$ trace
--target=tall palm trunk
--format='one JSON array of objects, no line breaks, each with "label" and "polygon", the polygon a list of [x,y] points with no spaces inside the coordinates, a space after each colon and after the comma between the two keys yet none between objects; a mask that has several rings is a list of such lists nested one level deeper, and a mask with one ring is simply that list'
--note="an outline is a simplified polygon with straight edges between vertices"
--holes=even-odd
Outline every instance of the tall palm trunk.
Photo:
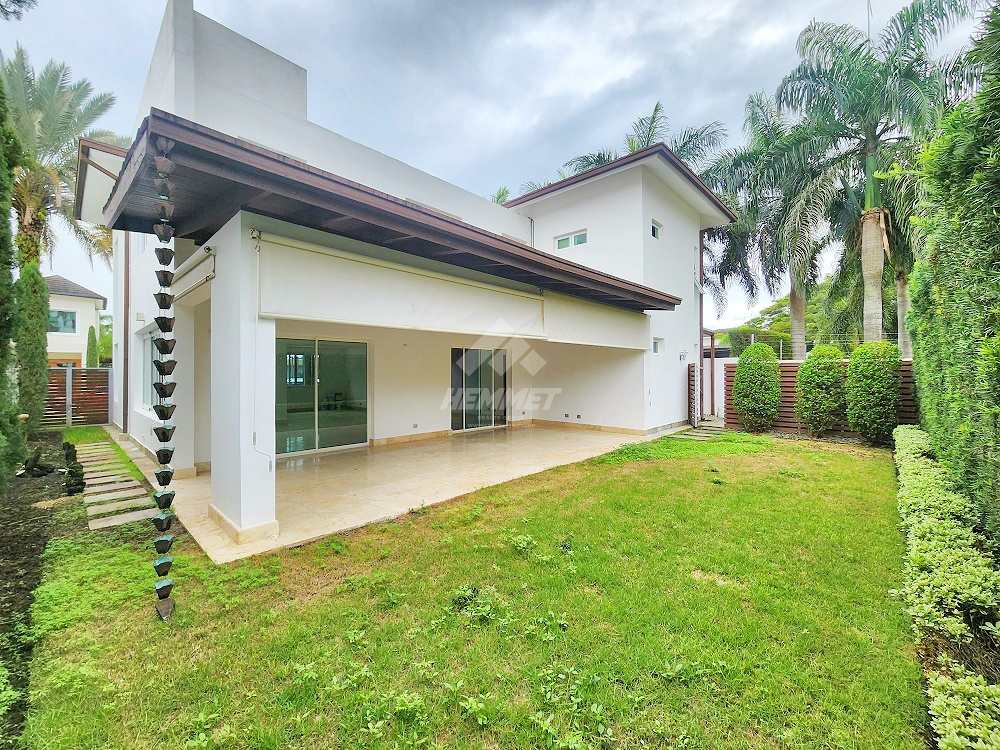
[{"label": "tall palm trunk", "polygon": [[910,301],[908,283],[908,276],[905,271],[898,270],[895,277],[897,290],[897,316],[898,344],[903,358],[912,358],[912,347],[906,324],[906,317],[910,307]]},{"label": "tall palm trunk", "polygon": [[861,253],[861,261],[864,293],[863,310],[863,329],[865,341],[875,341],[883,339],[882,288],[882,283],[885,255],[882,224],[882,208],[874,208],[862,212]]},{"label": "tall palm trunk", "polygon": [[792,354],[792,358],[798,360],[806,359],[805,323],[806,295],[800,283],[796,282],[793,275],[790,292],[790,327]]}]

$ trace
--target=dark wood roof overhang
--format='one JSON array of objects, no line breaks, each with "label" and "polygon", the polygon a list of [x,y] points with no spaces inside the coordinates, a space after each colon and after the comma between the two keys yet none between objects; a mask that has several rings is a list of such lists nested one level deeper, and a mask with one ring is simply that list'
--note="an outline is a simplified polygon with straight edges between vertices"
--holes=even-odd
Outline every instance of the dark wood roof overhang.
[{"label": "dark wood roof overhang", "polygon": [[[149,233],[159,218],[157,204],[169,204],[176,236],[204,243],[236,213],[243,210],[514,281],[634,311],[672,310],[681,298],[559,258],[420,205],[378,191],[249,142],[232,137],[154,108],[141,126],[135,142],[129,150],[104,212],[107,225],[115,229]],[[173,143],[169,156],[174,163],[169,201],[161,199],[153,159],[162,138]]]}]

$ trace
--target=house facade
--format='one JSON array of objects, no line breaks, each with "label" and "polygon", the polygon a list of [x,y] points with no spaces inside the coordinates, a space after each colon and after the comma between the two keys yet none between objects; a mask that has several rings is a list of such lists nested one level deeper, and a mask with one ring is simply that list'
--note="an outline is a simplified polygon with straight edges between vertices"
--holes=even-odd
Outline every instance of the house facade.
[{"label": "house facade", "polygon": [[86,359],[89,329],[93,328],[97,337],[100,332],[100,314],[106,307],[106,298],[61,276],[54,275],[44,278],[49,291],[49,329],[47,335],[47,348],[49,367],[82,367],[86,365]]},{"label": "house facade", "polygon": [[291,458],[363,448],[367,450],[488,430],[564,428],[645,436],[688,421],[688,365],[701,360],[700,232],[733,220],[723,203],[662,144],[500,205],[316,125],[306,118],[306,71],[193,10],[192,0],[169,0],[138,113],[136,140],[127,152],[84,140],[81,144],[77,202],[81,218],[114,228],[114,420],[137,444],[156,450],[155,370],[158,308],[154,224],[166,219],[174,228],[173,337],[174,477],[211,473],[210,516],[222,531],[241,543],[277,534],[275,471]]}]

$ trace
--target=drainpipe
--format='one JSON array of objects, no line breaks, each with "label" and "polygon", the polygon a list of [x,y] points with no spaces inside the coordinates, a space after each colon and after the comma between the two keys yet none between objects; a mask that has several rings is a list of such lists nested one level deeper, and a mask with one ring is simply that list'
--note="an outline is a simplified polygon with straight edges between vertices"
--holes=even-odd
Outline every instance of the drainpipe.
[{"label": "drainpipe", "polygon": [[123,377],[122,400],[122,430],[125,435],[129,435],[129,428],[130,392],[129,388],[130,372],[131,309],[130,300],[130,234],[127,229],[124,234],[124,288],[123,293],[124,297],[123,344]]},{"label": "drainpipe", "polygon": [[700,375],[696,397],[698,405],[697,418],[701,419],[703,411],[702,395],[704,378],[704,270],[705,230],[699,230],[699,283],[700,287],[699,300],[699,327],[698,354],[699,360],[698,364]]}]

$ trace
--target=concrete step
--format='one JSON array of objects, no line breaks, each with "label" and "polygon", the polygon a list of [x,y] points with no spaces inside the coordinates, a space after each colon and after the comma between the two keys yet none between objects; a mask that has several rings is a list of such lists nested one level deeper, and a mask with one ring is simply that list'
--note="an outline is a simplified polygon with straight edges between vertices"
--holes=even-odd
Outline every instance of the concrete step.
[{"label": "concrete step", "polygon": [[104,492],[110,489],[123,489],[140,487],[141,483],[137,480],[132,478],[118,482],[113,485],[103,485],[95,487],[85,487],[83,495],[89,495]]},{"label": "concrete step", "polygon": [[84,502],[88,505],[104,503],[116,500],[135,497],[148,497],[148,491],[141,486],[129,489],[111,490],[101,493],[84,496]]},{"label": "concrete step", "polygon": [[92,519],[88,521],[88,526],[90,530],[94,530],[122,525],[123,524],[151,518],[157,515],[162,511],[155,507],[153,508],[147,508],[119,514]]},{"label": "concrete step", "polygon": [[129,472],[122,472],[120,473],[110,474],[95,476],[85,474],[84,476],[87,487],[94,487],[111,484],[118,484],[130,480],[134,480],[134,478]]},{"label": "concrete step", "polygon": [[116,467],[118,468],[113,468],[98,470],[94,470],[84,469],[84,476],[90,478],[97,479],[112,476],[119,476],[128,477],[133,475],[124,467]]},{"label": "concrete step", "polygon": [[92,505],[87,507],[87,515],[90,517],[139,508],[145,508],[152,502],[147,498],[136,498],[99,505]]}]

